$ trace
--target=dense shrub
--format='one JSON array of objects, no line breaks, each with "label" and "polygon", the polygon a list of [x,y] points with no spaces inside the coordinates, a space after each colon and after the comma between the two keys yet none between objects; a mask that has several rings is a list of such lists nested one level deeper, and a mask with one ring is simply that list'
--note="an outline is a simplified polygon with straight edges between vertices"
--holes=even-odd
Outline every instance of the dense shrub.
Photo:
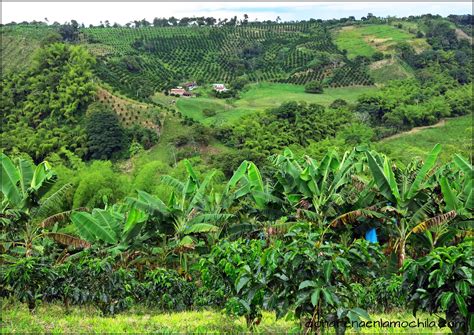
[{"label": "dense shrub", "polygon": [[203,115],[207,117],[215,116],[216,114],[217,113],[213,110],[209,109],[204,109],[202,112]]},{"label": "dense shrub", "polygon": [[443,321],[456,334],[466,334],[470,330],[474,329],[474,285],[472,277],[474,269],[474,253],[472,240],[468,240],[455,246],[435,248],[430,254],[417,260],[409,260],[403,268],[403,288],[407,295],[409,303],[413,305],[414,314],[418,310],[434,313],[445,313],[446,317]]},{"label": "dense shrub", "polygon": [[161,268],[145,271],[141,275],[134,269],[117,268],[116,260],[109,256],[102,259],[96,258],[91,253],[87,252],[81,256],[61,264],[56,265],[36,257],[32,257],[21,259],[2,269],[2,278],[1,297],[13,297],[22,302],[27,303],[30,310],[34,309],[39,301],[54,302],[62,302],[67,308],[72,305],[90,305],[99,309],[103,315],[114,314],[127,309],[135,303],[143,303],[150,307],[168,311],[180,311],[197,307],[222,306],[222,296],[217,292],[213,292],[204,287],[198,287],[196,282],[189,281],[175,271]]},{"label": "dense shrub", "polygon": [[321,82],[318,81],[314,81],[307,84],[306,84],[305,88],[305,92],[308,93],[312,93],[319,94],[323,93],[323,86]]},{"label": "dense shrub", "polygon": [[372,312],[383,313],[388,313],[395,309],[404,308],[406,305],[406,300],[402,290],[402,275],[392,274],[388,276],[383,275],[372,280],[369,285],[364,285],[360,283],[353,283],[351,284],[353,292],[357,297],[358,305]]},{"label": "dense shrub", "polygon": [[32,310],[36,307],[37,302],[46,297],[46,292],[53,284],[57,275],[52,269],[49,260],[36,257],[30,257],[17,260],[17,261],[2,268],[2,291],[1,296],[13,296],[22,302],[27,304],[29,309]]},{"label": "dense shrub", "polygon": [[126,148],[127,144],[127,138],[124,130],[120,123],[116,113],[102,104],[94,103],[89,107],[86,122],[86,128],[88,139],[88,146],[89,152],[88,157],[92,159],[109,159]]},{"label": "dense shrub", "polygon": [[169,310],[180,311],[191,308],[193,305],[193,295],[196,290],[196,286],[193,282],[189,282],[183,277],[173,270],[159,268],[157,269],[148,271],[144,275],[143,283],[141,285],[141,292],[143,301],[150,306],[157,307],[163,310]]},{"label": "dense shrub", "polygon": [[[275,310],[278,317],[284,316],[292,309],[303,324],[307,326],[312,316],[317,315],[325,320],[340,321],[341,331],[345,326],[345,322],[367,318],[367,313],[359,307],[357,297],[350,284],[356,282],[365,285],[380,274],[380,263],[384,261],[379,247],[364,240],[356,240],[349,247],[328,241],[323,243],[321,234],[306,223],[296,223],[285,236],[275,240],[246,240],[240,239],[233,242],[223,241],[214,246],[209,257],[201,260],[200,265],[203,282],[210,289],[220,292],[226,299],[226,309],[229,314],[244,315],[250,327],[260,322],[262,308]],[[311,329],[319,329],[317,325],[309,323]]]}]

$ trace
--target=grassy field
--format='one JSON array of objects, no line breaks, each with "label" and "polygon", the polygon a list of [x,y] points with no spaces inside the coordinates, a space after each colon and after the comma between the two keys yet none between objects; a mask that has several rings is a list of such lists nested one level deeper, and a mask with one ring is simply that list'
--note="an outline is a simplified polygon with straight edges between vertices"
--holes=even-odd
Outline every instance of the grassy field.
[{"label": "grassy field", "polygon": [[383,152],[387,153],[390,157],[397,158],[404,162],[408,162],[414,157],[425,157],[428,151],[437,143],[442,144],[442,151],[440,155],[440,159],[445,162],[453,157],[451,156],[456,153],[460,154],[467,158],[472,158],[473,145],[472,141],[473,131],[473,123],[472,114],[460,117],[446,120],[445,124],[439,126],[418,131],[412,131],[392,138],[388,138],[376,144],[376,149]]},{"label": "grassy field", "polygon": [[376,25],[346,26],[336,31],[334,35],[336,45],[341,49],[346,49],[348,52],[348,57],[353,58],[357,56],[371,56],[377,51],[388,53],[390,53],[394,45],[400,42],[405,41],[413,45],[416,50],[428,47],[427,42],[421,38],[416,38],[416,36],[401,29],[388,25]]},{"label": "grassy field", "polygon": [[413,70],[407,64],[400,60],[396,59],[386,59],[372,63],[369,67],[369,72],[377,84],[382,84],[386,83],[391,80],[400,80],[410,78],[414,76]]},{"label": "grassy field", "polygon": [[[284,102],[293,100],[298,101],[305,101],[309,103],[315,103],[327,106],[335,100],[339,98],[344,99],[349,102],[355,101],[359,95],[375,90],[375,87],[357,87],[331,88],[325,89],[323,94],[309,94],[304,92],[304,87],[300,85],[272,83],[251,84],[244,92],[241,92],[239,99],[226,100],[214,98],[208,96],[188,98],[178,98],[176,102],[176,107],[182,114],[208,125],[213,124],[219,124],[236,120],[240,117],[270,108],[278,106]],[[216,116],[208,117],[204,116],[203,109],[210,109],[216,112]],[[155,96],[155,101],[163,102],[164,97]]]},{"label": "grassy field", "polygon": [[[137,308],[114,317],[103,317],[94,309],[85,307],[74,308],[67,312],[64,308],[56,305],[42,305],[33,313],[29,313],[25,305],[15,303],[11,305],[3,305],[2,310],[1,333],[121,333],[163,333],[167,334],[176,333],[237,333],[248,332],[244,318],[231,318],[218,311],[189,311],[169,314],[142,308]],[[257,333],[299,333],[298,321],[294,320],[276,319],[274,313],[264,312],[262,321],[258,327],[251,331]],[[449,333],[449,328],[426,328],[420,327],[416,328],[400,327],[385,328],[377,327],[373,328],[365,327],[360,329],[362,334],[379,334],[396,333],[400,334],[431,333]],[[396,312],[389,314],[371,314],[372,321],[418,321],[408,312]],[[437,317],[421,313],[416,316],[420,322],[437,322]],[[346,333],[356,333],[349,329]]]}]

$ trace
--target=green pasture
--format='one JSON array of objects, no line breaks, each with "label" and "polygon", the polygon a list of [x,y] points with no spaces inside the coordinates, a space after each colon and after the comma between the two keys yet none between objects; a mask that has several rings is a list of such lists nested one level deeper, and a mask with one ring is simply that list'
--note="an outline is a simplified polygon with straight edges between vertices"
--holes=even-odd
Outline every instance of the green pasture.
[{"label": "green pasture", "polygon": [[[326,88],[323,94],[310,94],[304,92],[304,86],[289,84],[269,83],[250,84],[246,90],[240,93],[240,97],[237,99],[224,100],[208,96],[204,97],[178,98],[176,102],[176,107],[182,114],[208,125],[225,123],[230,121],[234,121],[245,115],[247,115],[270,108],[277,107],[281,104],[287,101],[304,101],[308,103],[314,103],[326,106],[330,105],[335,99],[343,99],[349,102],[354,102],[360,94],[371,92],[377,88],[373,87],[364,86],[358,87]],[[203,113],[203,109],[210,109],[216,112],[216,116],[206,117]]]},{"label": "green pasture", "polygon": [[369,57],[377,51],[388,53],[390,53],[393,46],[400,42],[406,41],[414,45],[415,49],[429,46],[425,40],[418,38],[414,35],[406,31],[390,25],[374,24],[375,25],[346,26],[336,31],[334,35],[335,42],[339,49],[344,49],[348,51],[348,57],[353,58],[357,56],[367,56]]},{"label": "green pasture", "polygon": [[432,149],[436,143],[440,143],[443,149],[440,155],[440,160],[446,162],[452,158],[453,154],[460,154],[467,158],[472,158],[473,146],[472,140],[473,132],[473,120],[472,115],[464,115],[466,116],[448,119],[444,125],[398,135],[395,137],[386,139],[381,141],[376,144],[376,149],[386,153],[391,157],[399,159],[404,162],[408,162],[415,157],[425,157],[427,152]]}]

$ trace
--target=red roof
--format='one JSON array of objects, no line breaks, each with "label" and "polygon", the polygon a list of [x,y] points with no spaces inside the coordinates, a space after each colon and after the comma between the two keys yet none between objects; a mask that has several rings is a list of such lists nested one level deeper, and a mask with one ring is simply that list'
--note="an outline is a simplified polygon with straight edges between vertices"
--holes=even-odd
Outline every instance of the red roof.
[{"label": "red roof", "polygon": [[182,88],[173,88],[175,89],[171,89],[170,92],[172,94],[177,94],[182,95],[187,92],[186,91],[186,90]]}]

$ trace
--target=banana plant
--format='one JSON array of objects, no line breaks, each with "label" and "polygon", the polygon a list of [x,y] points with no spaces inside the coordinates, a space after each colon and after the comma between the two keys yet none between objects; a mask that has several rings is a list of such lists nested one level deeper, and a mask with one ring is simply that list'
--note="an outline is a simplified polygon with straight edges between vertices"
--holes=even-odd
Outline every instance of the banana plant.
[{"label": "banana plant", "polygon": [[437,225],[431,230],[424,231],[424,238],[429,244],[431,250],[437,246],[445,245],[450,241],[457,236],[458,240],[462,240],[463,235],[468,235],[472,227],[474,203],[472,192],[474,170],[471,164],[459,155],[455,155],[453,161],[437,171],[435,176],[440,186],[443,203],[439,205],[447,212],[457,212],[456,220],[450,225],[445,224]]},{"label": "banana plant", "polygon": [[180,241],[177,245],[182,245],[184,237],[188,236],[185,241],[189,242],[193,240],[192,235],[200,233],[215,233],[218,237],[234,214],[227,214],[240,198],[247,196],[252,198],[257,208],[264,208],[271,197],[263,183],[261,175],[257,167],[251,162],[243,161],[225,186],[222,192],[217,191],[213,186],[214,171],[208,174],[200,181],[188,160],[184,161],[188,174],[187,179],[183,182],[169,176],[162,177],[163,182],[173,187],[168,202],[142,191],[138,191],[138,198],[128,198],[130,203],[134,204],[143,209],[164,223],[172,223],[174,230],[175,240]]},{"label": "banana plant", "polygon": [[360,217],[371,217],[373,213],[370,206],[374,198],[374,194],[370,191],[373,183],[367,182],[357,194],[357,198],[352,205],[347,202],[347,187],[352,184],[354,174],[362,171],[364,167],[358,156],[357,150],[345,153],[340,160],[335,152],[328,152],[319,163],[306,155],[304,162],[299,162],[290,150],[286,149],[282,155],[273,156],[273,163],[276,168],[276,177],[278,181],[276,189],[280,191],[293,209],[296,210],[296,219],[305,218],[327,229],[332,226],[354,222]]},{"label": "banana plant", "polygon": [[93,209],[91,213],[77,211],[72,213],[71,220],[77,229],[79,236],[91,244],[96,243],[104,243],[114,246],[116,251],[122,251],[126,249],[135,242],[134,240],[140,233],[149,216],[135,207],[128,208],[124,206],[115,205],[105,209]]},{"label": "banana plant", "polygon": [[1,181],[0,185],[3,196],[2,203],[2,214],[9,209],[14,209],[27,212],[37,204],[42,195],[46,193],[54,181],[55,175],[49,163],[45,161],[36,166],[28,160],[22,158],[18,158],[15,164],[5,153],[0,153]]},{"label": "banana plant", "polygon": [[[2,238],[2,247],[5,252],[10,251],[30,257],[35,249],[41,252],[41,247],[34,243],[45,236],[57,242],[79,248],[89,247],[89,244],[73,236],[48,230],[58,222],[65,221],[69,218],[71,211],[60,211],[60,206],[65,195],[72,185],[67,183],[57,191],[45,198],[46,193],[55,181],[55,175],[50,164],[45,161],[36,166],[28,160],[19,158],[14,161],[4,154],[0,152],[1,184],[2,200],[0,214],[0,220],[4,226],[8,227],[7,231]],[[87,209],[79,208],[79,212]]]},{"label": "banana plant", "polygon": [[433,185],[433,176],[437,158],[441,150],[441,146],[437,143],[428,155],[424,163],[412,173],[411,166],[401,169],[392,167],[390,160],[384,155],[368,151],[366,153],[368,165],[380,194],[384,197],[387,202],[385,206],[379,210],[385,215],[395,221],[395,226],[396,236],[394,246],[397,253],[398,263],[399,268],[401,268],[406,257],[406,245],[407,241],[413,233],[422,233],[432,228],[446,223],[453,219],[458,214],[454,209],[445,213],[435,213],[434,195],[432,189],[437,185]]}]

